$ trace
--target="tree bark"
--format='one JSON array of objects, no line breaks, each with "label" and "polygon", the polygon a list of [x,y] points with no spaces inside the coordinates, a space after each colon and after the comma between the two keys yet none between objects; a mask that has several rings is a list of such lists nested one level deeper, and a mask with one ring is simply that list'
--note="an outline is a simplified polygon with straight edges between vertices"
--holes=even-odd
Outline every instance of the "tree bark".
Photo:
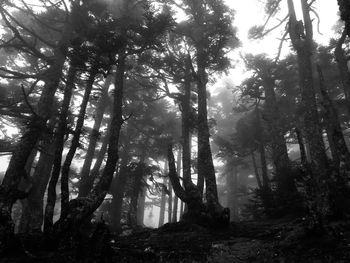
[{"label": "tree bark", "polygon": [[197,73],[198,77],[197,81],[198,103],[198,177],[202,176],[205,178],[206,190],[206,200],[211,208],[215,210],[220,208],[221,206],[218,201],[218,197],[215,173],[212,156],[210,144],[210,137],[208,121],[207,116],[207,92],[206,87],[207,79],[207,75],[205,67],[206,62],[206,58],[205,53],[203,47],[197,47],[197,63],[198,71]]},{"label": "tree bark", "polygon": [[101,177],[97,183],[87,196],[88,197],[72,199],[69,203],[69,213],[64,218],[60,218],[58,222],[55,225],[55,236],[58,237],[71,234],[70,232],[78,229],[85,220],[90,217],[93,212],[101,205],[110,187],[114,172],[115,172],[118,159],[118,146],[121,127],[123,123],[122,112],[125,69],[126,51],[126,40],[124,46],[119,49],[118,54],[118,60],[115,83],[115,89],[113,99],[113,111],[112,118],[109,141],[108,154],[107,161]]},{"label": "tree bark", "polygon": [[60,113],[58,127],[55,133],[54,143],[55,145],[55,150],[53,163],[53,167],[48,189],[48,193],[47,202],[45,210],[44,230],[47,234],[52,230],[53,222],[54,209],[56,201],[56,186],[59,178],[61,167],[63,148],[64,150],[64,137],[67,131],[67,120],[69,113],[69,109],[70,103],[72,96],[73,90],[75,86],[75,80],[77,72],[77,67],[73,57],[67,76],[67,83],[65,87],[63,100]]},{"label": "tree bark", "polygon": [[84,123],[86,111],[90,96],[96,76],[98,73],[98,63],[99,62],[95,61],[90,70],[89,78],[88,78],[86,86],[78,117],[71,144],[70,148],[66,156],[66,158],[62,167],[61,178],[61,216],[65,217],[68,212],[69,200],[69,177],[70,167],[73,159],[75,155],[76,151],[80,144],[80,137]]},{"label": "tree bark", "polygon": [[96,112],[95,116],[95,120],[93,128],[89,137],[89,144],[80,176],[79,196],[82,197],[86,196],[90,190],[90,187],[89,187],[91,179],[89,175],[90,175],[90,170],[93,158],[95,153],[95,149],[99,138],[99,131],[102,121],[105,110],[108,104],[108,91],[112,81],[113,75],[114,77],[115,71],[113,67],[106,79],[103,87],[102,88],[102,93],[99,101],[95,111]]},{"label": "tree bark", "polygon": [[268,72],[264,72],[263,81],[263,86],[265,93],[265,108],[267,112],[267,118],[269,126],[271,137],[272,157],[275,168],[276,175],[277,189],[278,193],[285,195],[289,195],[291,193],[295,193],[296,189],[294,181],[292,177],[290,160],[289,160],[287,147],[281,122],[281,117],[279,113],[280,111],[278,106],[274,89],[274,80],[270,77],[271,73],[267,71]]},{"label": "tree bark", "polygon": [[112,221],[111,226],[112,226],[112,230],[118,233],[121,231],[121,226],[120,221],[121,223],[122,209],[123,199],[125,190],[126,180],[127,179],[126,174],[126,167],[128,162],[128,158],[123,158],[121,163],[120,166],[119,172],[115,180],[114,188],[113,186],[112,188],[113,192],[112,193],[113,197],[112,201],[111,216]]},{"label": "tree bark", "polygon": [[27,129],[21,137],[12,156],[0,188],[0,221],[2,222],[0,228],[0,254],[9,238],[11,238],[13,234],[13,223],[11,219],[11,214],[12,206],[17,199],[22,198],[24,193],[18,191],[17,187],[24,173],[23,173],[25,165],[30,154],[42,134],[46,129],[46,122],[51,117],[52,109],[52,105],[54,101],[54,96],[59,84],[62,75],[62,71],[65,60],[71,33],[72,30],[70,26],[66,26],[61,39],[54,51],[54,56],[52,59],[53,62],[44,75],[43,80],[45,84],[41,93],[37,108],[36,114],[32,116]]},{"label": "tree bark", "polygon": [[165,178],[163,178],[163,184],[161,198],[160,209],[159,218],[158,227],[161,227],[164,223],[165,208],[166,202],[166,192],[165,187],[167,184],[167,179]]},{"label": "tree bark", "polygon": [[288,0],[288,6],[290,19],[289,24],[289,33],[293,47],[297,53],[299,76],[299,83],[301,90],[301,106],[303,113],[303,130],[304,136],[309,144],[310,150],[310,170],[313,183],[309,185],[308,194],[310,198],[309,206],[312,216],[312,224],[316,227],[322,227],[324,218],[329,211],[329,195],[326,183],[327,179],[328,163],[321,131],[320,127],[314,88],[313,75],[313,69],[311,60],[312,56],[313,34],[312,29],[312,25],[309,13],[309,6],[306,0],[301,0],[304,22],[304,26],[301,21],[297,22],[295,13],[293,1]]},{"label": "tree bark", "polygon": [[324,108],[324,113],[330,135],[330,140],[333,145],[333,149],[332,156],[335,156],[334,160],[337,168],[344,171],[350,171],[350,154],[345,141],[339,119],[337,111],[333,104],[332,100],[329,96],[325,86],[324,79],[321,67],[317,64],[317,69],[319,77],[320,83],[320,89],[322,96],[322,104]]},{"label": "tree bark", "polygon": [[173,192],[171,182],[169,182],[168,187],[169,191],[168,200],[168,223],[171,223],[172,222],[172,218],[173,204],[173,199],[172,190]]},{"label": "tree bark", "polygon": [[[178,198],[175,194],[174,199],[173,212],[172,221],[170,222],[177,222],[178,205]],[[180,179],[181,176],[181,157],[182,159],[181,153],[181,149],[178,150],[177,159],[177,172]]]},{"label": "tree bark", "polygon": [[256,116],[256,120],[255,118],[257,130],[256,131],[257,142],[260,155],[260,159],[262,175],[262,184],[264,189],[270,189],[270,180],[268,176],[267,165],[265,151],[265,146],[263,140],[262,132],[261,117],[260,111],[257,106],[255,110]]},{"label": "tree bark", "polygon": [[263,184],[262,184],[258,169],[255,157],[254,151],[251,151],[252,162],[253,164],[254,171],[258,186],[259,189],[262,189],[263,188]]}]

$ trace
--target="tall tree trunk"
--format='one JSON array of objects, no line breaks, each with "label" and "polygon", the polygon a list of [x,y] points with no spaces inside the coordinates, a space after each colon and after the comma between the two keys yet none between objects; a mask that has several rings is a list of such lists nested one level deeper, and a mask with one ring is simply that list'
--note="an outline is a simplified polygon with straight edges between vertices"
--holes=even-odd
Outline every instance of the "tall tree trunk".
[{"label": "tall tree trunk", "polygon": [[[172,221],[170,222],[177,222],[178,206],[178,198],[175,194],[174,199],[173,212]],[[178,151],[177,158],[177,172],[179,177],[181,177],[181,157],[182,159],[181,151],[181,147]]]},{"label": "tall tree trunk", "polygon": [[168,199],[168,223],[171,223],[172,221],[172,216],[173,206],[173,202],[172,185],[170,181],[169,180],[168,188],[169,192]]},{"label": "tall tree trunk", "polygon": [[197,75],[198,109],[198,176],[204,176],[205,180],[206,188],[206,200],[210,208],[208,209],[218,210],[221,206],[218,201],[218,197],[215,173],[212,156],[210,144],[210,137],[208,121],[207,116],[207,92],[206,88],[207,80],[207,75],[205,66],[206,64],[206,56],[204,50],[204,48],[199,46],[197,49],[197,64],[198,70]]},{"label": "tall tree trunk", "polygon": [[[29,231],[29,209],[28,198],[27,198],[20,200],[21,204],[21,216],[19,221],[18,232],[19,233],[28,233]],[[30,191],[33,189],[31,173],[32,172],[32,168],[34,165],[35,158],[37,154],[37,150],[33,148],[33,150],[27,161],[27,163],[25,167],[26,175],[27,173],[27,178],[24,178],[25,183],[24,187],[30,187]]]},{"label": "tall tree trunk", "polygon": [[66,217],[62,218],[55,224],[56,236],[69,235],[69,231],[73,231],[79,228],[84,221],[91,216],[91,215],[102,203],[110,187],[116,167],[118,159],[118,147],[120,132],[123,122],[122,114],[124,81],[125,71],[126,49],[126,41],[125,46],[121,47],[118,52],[118,60],[115,83],[115,89],[113,99],[113,109],[109,140],[108,155],[105,167],[102,174],[97,183],[89,193],[86,198],[78,198],[74,199],[69,202],[69,212]]},{"label": "tall tree trunk", "polygon": [[54,160],[53,167],[48,189],[48,193],[47,202],[45,210],[44,230],[47,234],[52,230],[53,222],[54,209],[56,201],[56,186],[59,178],[61,167],[63,148],[64,150],[64,138],[67,131],[67,118],[68,118],[70,102],[72,97],[73,90],[75,86],[75,80],[77,72],[77,66],[73,57],[67,76],[67,83],[65,87],[63,100],[60,113],[58,127],[55,133],[54,141],[55,147]]},{"label": "tall tree trunk", "polygon": [[108,91],[115,73],[114,66],[111,71],[107,77],[103,86],[101,96],[95,111],[95,120],[94,125],[91,132],[89,136],[89,144],[80,176],[79,196],[83,197],[87,195],[91,188],[89,187],[91,179],[89,175],[90,175],[90,170],[93,158],[95,153],[95,149],[99,138],[99,131],[102,121],[105,110],[108,104]]},{"label": "tall tree trunk", "polygon": [[312,56],[313,34],[312,29],[312,25],[309,13],[309,6],[306,0],[301,0],[304,21],[304,25],[297,21],[295,13],[293,1],[288,0],[289,16],[290,16],[289,27],[289,33],[293,47],[297,53],[299,76],[299,80],[301,91],[301,106],[303,113],[303,130],[304,136],[309,144],[311,157],[310,161],[312,182],[309,187],[308,194],[310,201],[308,205],[312,215],[311,223],[316,227],[322,227],[324,219],[329,210],[329,195],[326,183],[328,175],[328,163],[321,131],[319,121],[315,96],[313,77],[313,68],[311,60]]},{"label": "tall tree trunk", "polygon": [[338,68],[342,84],[346,101],[347,103],[348,114],[350,115],[350,74],[347,63],[348,61],[342,46],[345,41],[347,35],[347,31],[348,30],[344,29],[341,37],[338,41],[334,52],[337,63]]},{"label": "tall tree trunk", "polygon": [[86,188],[89,189],[89,193],[90,192],[93,186],[94,181],[98,175],[99,175],[101,166],[105,158],[109,141],[110,136],[111,122],[110,120],[107,125],[107,131],[102,140],[102,144],[100,149],[98,153],[97,152],[96,160],[92,169],[91,170],[89,178],[89,184],[86,185]]},{"label": "tall tree trunk", "polygon": [[94,60],[86,85],[85,90],[78,117],[71,144],[70,148],[66,156],[66,158],[62,167],[61,180],[61,216],[65,217],[68,213],[69,199],[69,177],[70,167],[73,159],[75,155],[76,151],[80,144],[80,137],[84,123],[86,111],[90,96],[96,76],[98,73],[98,62]]},{"label": "tall tree trunk", "polygon": [[267,113],[267,118],[271,135],[272,158],[274,163],[276,174],[277,189],[279,194],[286,195],[288,196],[291,193],[295,193],[296,189],[294,181],[292,176],[290,160],[289,160],[287,147],[281,122],[281,117],[279,113],[280,111],[278,106],[274,89],[274,80],[270,76],[271,73],[268,71],[264,73],[263,82],[263,86],[265,93],[265,106]]},{"label": "tall tree trunk", "polygon": [[331,140],[334,145],[334,148],[332,154],[337,157],[334,159],[339,161],[335,164],[342,170],[350,171],[350,154],[345,141],[339,119],[337,111],[333,104],[332,100],[329,96],[325,86],[323,74],[321,69],[319,65],[316,66],[318,71],[320,82],[320,88],[323,99],[322,100],[322,104],[324,108],[324,112],[327,123],[329,127],[329,131],[331,136]]},{"label": "tall tree trunk", "polygon": [[257,106],[255,110],[256,116],[256,120],[255,118],[256,123],[257,131],[256,129],[256,134],[258,146],[260,157],[261,168],[262,174],[262,183],[263,187],[265,190],[270,189],[270,181],[268,175],[267,164],[265,150],[265,146],[263,140],[261,120],[260,111],[258,107]]},{"label": "tall tree trunk", "polygon": [[122,208],[124,194],[127,176],[126,175],[126,169],[128,161],[128,158],[124,157],[122,160],[119,171],[112,188],[112,196],[113,194],[111,213],[112,226],[112,230],[118,233],[121,231],[121,227],[120,222],[121,224]]},{"label": "tall tree trunk", "polygon": [[62,71],[65,60],[71,33],[71,27],[66,25],[61,39],[54,51],[54,56],[52,59],[53,62],[47,71],[43,74],[43,80],[45,84],[42,90],[35,115],[32,116],[27,129],[21,137],[12,156],[0,188],[0,222],[2,222],[0,228],[0,254],[8,242],[8,240],[12,238],[14,226],[11,217],[12,206],[16,200],[24,197],[22,192],[18,191],[18,185],[24,173],[24,168],[32,150],[45,129],[47,120],[51,117],[52,109],[52,105],[54,101],[54,96],[59,84],[62,75]]},{"label": "tall tree trunk", "polygon": [[33,188],[30,193],[28,197],[28,204],[30,211],[28,220],[29,222],[29,230],[32,232],[40,232],[43,223],[44,217],[43,208],[44,210],[44,197],[47,186],[48,185],[54,160],[55,145],[51,137],[44,140],[42,146],[42,150],[33,175]]}]

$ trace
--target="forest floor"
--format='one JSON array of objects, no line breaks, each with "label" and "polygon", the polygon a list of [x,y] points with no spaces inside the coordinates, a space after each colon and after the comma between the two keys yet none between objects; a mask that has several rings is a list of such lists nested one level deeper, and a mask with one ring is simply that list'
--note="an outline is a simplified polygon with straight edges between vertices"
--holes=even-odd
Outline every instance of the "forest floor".
[{"label": "forest floor", "polygon": [[190,226],[180,223],[164,225],[162,228],[153,230],[147,229],[140,230],[130,235],[119,237],[114,241],[113,246],[116,262],[218,262],[222,263],[227,262],[237,263],[244,262],[265,262],[269,263],[276,262],[286,263],[315,262],[350,262],[350,225],[344,222],[338,222],[328,226],[327,235],[319,236],[306,234],[302,225],[302,220],[281,219],[275,220],[232,223],[229,229],[221,230],[210,230],[197,226]]},{"label": "forest floor", "polygon": [[271,220],[231,223],[230,227],[222,230],[209,230],[197,225],[190,225],[181,223],[166,224],[158,229],[140,228],[136,230],[125,231],[119,236],[108,235],[107,241],[110,245],[107,250],[102,247],[97,254],[90,249],[89,255],[78,259],[74,256],[77,252],[62,250],[53,252],[39,251],[40,247],[25,254],[16,254],[0,258],[0,262],[33,262],[37,263],[44,262],[128,262],[132,263],[145,262],[217,262],[222,263],[229,262],[235,263],[248,262],[285,263],[340,262],[350,262],[350,224],[343,221],[335,222],[328,226],[326,235],[318,236],[305,233],[302,220],[298,220],[290,219]]}]

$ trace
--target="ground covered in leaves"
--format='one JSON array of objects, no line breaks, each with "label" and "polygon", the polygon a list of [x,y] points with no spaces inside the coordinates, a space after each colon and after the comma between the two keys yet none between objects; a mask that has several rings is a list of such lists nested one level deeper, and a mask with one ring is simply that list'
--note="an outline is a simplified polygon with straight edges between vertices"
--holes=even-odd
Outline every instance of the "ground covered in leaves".
[{"label": "ground covered in leaves", "polygon": [[[63,249],[57,251],[43,251],[40,247],[28,248],[28,241],[23,238],[22,246],[25,253],[10,253],[7,257],[2,257],[1,262],[128,262],[132,263],[143,262],[269,262],[350,262],[350,224],[343,221],[328,225],[326,235],[320,235],[305,232],[302,220],[283,219],[285,220],[276,220],[232,223],[228,229],[210,230],[197,225],[190,225],[183,223],[167,224],[159,229],[140,228],[136,230],[124,231],[121,236],[109,236],[110,242],[108,246],[100,246],[90,242],[94,249],[85,249],[85,256],[76,256],[80,253]],[[97,242],[103,242],[105,236]]]}]

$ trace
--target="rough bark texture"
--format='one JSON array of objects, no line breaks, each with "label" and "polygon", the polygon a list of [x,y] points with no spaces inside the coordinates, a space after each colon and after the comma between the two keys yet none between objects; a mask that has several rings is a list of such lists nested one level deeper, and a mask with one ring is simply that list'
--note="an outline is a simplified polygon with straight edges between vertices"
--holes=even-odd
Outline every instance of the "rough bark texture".
[{"label": "rough bark texture", "polygon": [[[174,199],[173,212],[172,221],[170,222],[177,222],[178,206],[178,198],[175,194]],[[182,156],[181,153],[181,149],[178,150],[177,159],[177,172],[179,177],[181,177],[181,164],[182,164],[181,160]]]},{"label": "rough bark texture", "polygon": [[79,140],[82,132],[83,124],[84,126],[85,115],[90,96],[96,76],[98,72],[98,63],[94,62],[90,71],[89,77],[87,81],[84,94],[83,99],[81,103],[80,109],[76,125],[70,147],[63,165],[61,175],[61,216],[65,217],[68,212],[69,200],[69,178],[70,166],[75,155],[76,151],[80,144]]},{"label": "rough bark texture", "polygon": [[[54,209],[56,201],[56,187],[59,177],[61,169],[62,155],[64,147],[64,139],[67,129],[67,120],[69,113],[69,108],[72,95],[74,87],[77,70],[77,66],[75,64],[72,60],[68,73],[67,78],[67,83],[65,87],[63,100],[60,112],[58,127],[55,132],[55,136],[54,140],[55,148],[53,167],[48,189],[48,193],[47,202],[45,210],[44,230],[47,234],[51,230],[53,225],[53,221]],[[52,170],[46,171],[48,174]]]},{"label": "rough bark texture", "polygon": [[270,180],[268,176],[267,165],[265,151],[265,146],[263,141],[262,130],[260,111],[257,106],[255,110],[256,116],[256,120],[255,118],[256,124],[256,129],[257,127],[256,133],[256,137],[258,145],[258,149],[260,156],[260,160],[262,175],[262,185],[264,189],[270,189]]},{"label": "rough bark texture", "polygon": [[84,163],[81,171],[80,176],[79,196],[82,197],[86,196],[90,190],[90,183],[93,179],[89,176],[90,174],[90,170],[95,151],[96,146],[99,139],[99,131],[102,121],[105,110],[108,104],[108,91],[112,81],[113,76],[115,73],[113,67],[111,73],[107,77],[103,86],[101,96],[95,111],[96,112],[95,117],[94,125],[89,137],[89,145],[85,157]]},{"label": "rough bark texture", "polygon": [[205,180],[206,188],[205,194],[208,205],[214,209],[221,207],[218,201],[217,187],[215,173],[212,156],[210,144],[210,137],[208,121],[207,116],[207,92],[206,88],[207,78],[207,74],[205,68],[205,63],[206,58],[202,47],[197,47],[197,53],[198,79],[197,83],[198,101],[198,176],[204,176]]},{"label": "rough bark texture", "polygon": [[303,12],[304,24],[297,21],[292,0],[288,0],[288,4],[290,20],[289,23],[289,35],[291,39],[293,47],[297,53],[299,77],[299,83],[301,91],[301,105],[303,114],[302,118],[303,122],[303,130],[304,136],[309,144],[310,149],[311,181],[308,191],[308,196],[310,199],[309,205],[310,215],[313,217],[311,221],[313,225],[317,227],[321,226],[325,215],[329,212],[328,193],[327,185],[325,183],[327,179],[328,163],[319,123],[319,119],[316,102],[313,79],[313,69],[311,60],[312,56],[312,47],[313,43],[312,36],[312,25],[309,13],[309,7],[306,0],[301,1]]},{"label": "rough bark texture", "polygon": [[171,182],[169,182],[168,187],[169,191],[168,200],[168,223],[172,222],[172,218],[173,204],[173,198],[172,191],[173,193]]}]

